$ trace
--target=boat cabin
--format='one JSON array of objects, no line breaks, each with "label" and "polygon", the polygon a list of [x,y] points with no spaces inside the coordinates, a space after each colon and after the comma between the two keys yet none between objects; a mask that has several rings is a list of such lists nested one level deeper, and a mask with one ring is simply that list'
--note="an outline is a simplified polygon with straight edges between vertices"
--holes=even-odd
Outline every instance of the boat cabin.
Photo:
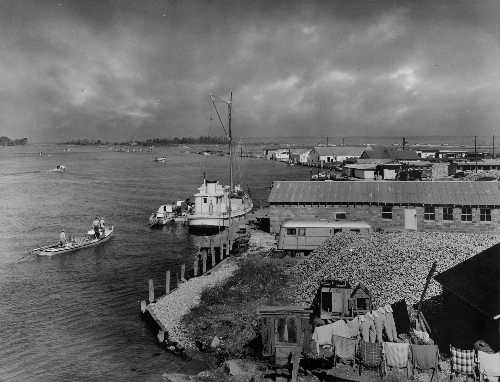
[{"label": "boat cabin", "polygon": [[228,212],[229,187],[221,185],[218,181],[209,181],[205,179],[199,190],[199,192],[194,195],[195,210],[197,215],[222,215]]},{"label": "boat cabin", "polygon": [[309,340],[312,335],[312,328],[310,322],[310,318],[312,311],[302,306],[262,306],[257,310],[257,314],[259,325],[259,331],[262,337],[262,356],[270,358],[277,365],[287,365],[294,353],[295,354],[309,351]]},{"label": "boat cabin", "polygon": [[313,307],[315,315],[321,319],[328,320],[348,319],[368,312],[372,306],[372,297],[367,288],[359,283],[355,288],[351,288],[349,282],[342,280],[330,280],[321,283],[317,293],[313,301]]}]

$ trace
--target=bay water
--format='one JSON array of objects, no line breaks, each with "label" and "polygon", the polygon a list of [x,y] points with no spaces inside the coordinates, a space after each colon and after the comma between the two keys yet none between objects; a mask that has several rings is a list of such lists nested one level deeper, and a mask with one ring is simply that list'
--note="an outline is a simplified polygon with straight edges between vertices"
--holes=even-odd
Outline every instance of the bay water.
[{"label": "bay water", "polygon": [[[163,203],[192,197],[201,183],[202,176],[227,182],[227,157],[205,156],[194,153],[200,148],[188,146],[157,148],[152,152],[116,152],[107,147],[84,146],[68,148],[63,145],[29,145],[0,148],[0,381],[158,381],[163,372],[195,373],[207,366],[198,361],[185,361],[162,350],[156,345],[154,335],[139,317],[139,300],[147,298],[147,279],[154,278],[157,294],[164,293],[164,271],[178,272],[181,263],[192,264],[194,249],[193,239],[183,225],[171,225],[159,230],[150,229],[147,223],[149,215]],[[301,167],[291,167],[272,161],[248,158],[236,160],[236,180],[249,189],[256,208],[265,203],[273,180],[308,180],[312,170]],[[95,215],[104,216],[107,223],[115,226],[114,236],[109,242],[97,247],[48,258],[29,255],[28,250],[56,241],[61,229],[76,236],[84,235]],[[58,163],[67,167],[66,173],[50,172]],[[154,156],[165,154],[168,158],[166,163],[153,162]]]}]

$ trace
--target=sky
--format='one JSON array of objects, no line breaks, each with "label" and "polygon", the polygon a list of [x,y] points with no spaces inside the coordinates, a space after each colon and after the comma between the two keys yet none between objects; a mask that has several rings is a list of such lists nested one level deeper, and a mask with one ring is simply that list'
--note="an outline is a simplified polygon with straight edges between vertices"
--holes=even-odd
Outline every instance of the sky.
[{"label": "sky", "polygon": [[[316,136],[353,136],[492,135],[500,132],[500,0],[331,0],[325,1],[289,0],[0,0],[0,134],[14,138],[28,137],[33,141],[59,141],[74,138],[121,140],[180,136],[223,135],[209,100],[210,93],[225,99],[233,92],[233,134],[238,137]],[[218,103],[222,113],[226,104]]]}]

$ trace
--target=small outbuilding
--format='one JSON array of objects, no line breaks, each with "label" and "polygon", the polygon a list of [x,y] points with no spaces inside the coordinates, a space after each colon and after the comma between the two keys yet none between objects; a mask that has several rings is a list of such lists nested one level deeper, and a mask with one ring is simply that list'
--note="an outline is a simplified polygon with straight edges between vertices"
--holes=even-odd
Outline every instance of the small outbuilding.
[{"label": "small outbuilding", "polygon": [[303,306],[291,305],[293,306],[263,306],[258,309],[257,314],[262,341],[262,356],[270,358],[274,364],[281,365],[287,364],[291,359],[292,355],[310,351],[310,340],[312,333],[312,328],[310,322],[310,318],[312,311]]}]

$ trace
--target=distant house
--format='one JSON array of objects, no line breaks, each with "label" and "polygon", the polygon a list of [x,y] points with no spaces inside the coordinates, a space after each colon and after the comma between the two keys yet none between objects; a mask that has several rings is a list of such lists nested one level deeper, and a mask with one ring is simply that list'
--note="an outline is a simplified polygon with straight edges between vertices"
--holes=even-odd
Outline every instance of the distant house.
[{"label": "distant house", "polygon": [[416,151],[412,150],[401,150],[393,148],[381,146],[371,146],[365,149],[360,156],[361,159],[387,159],[401,161],[416,161],[421,160]]},{"label": "distant house", "polygon": [[356,159],[360,157],[365,148],[361,147],[339,146],[318,146],[314,148],[319,153],[319,161],[326,163],[338,162],[342,162],[349,159]]},{"label": "distant house", "polygon": [[371,180],[375,179],[375,175],[377,167],[377,164],[346,164],[343,168],[343,175],[353,178],[364,179],[371,179]]},{"label": "distant house", "polygon": [[446,315],[446,325],[447,333],[443,333],[445,342],[459,346],[470,345],[481,338],[498,351],[500,347],[500,243],[489,248],[475,256],[434,277],[443,286],[443,298]]},{"label": "distant house", "polygon": [[272,160],[274,160],[288,162],[290,158],[289,151],[288,149],[280,149],[276,150],[272,150],[268,151],[268,158]]},{"label": "distant house", "polygon": [[305,164],[305,165],[319,162],[319,156],[315,149],[313,148],[305,148],[301,149],[290,149],[290,162],[295,163]]},{"label": "distant house", "polygon": [[344,212],[346,220],[365,221],[375,229],[402,229],[422,231],[493,232],[500,232],[500,189],[496,182],[440,181],[418,182],[396,181],[369,181],[318,182],[298,181],[274,181],[268,200],[271,232],[278,233],[283,222],[292,219],[313,220],[322,219],[335,220],[337,212]]},{"label": "distant house", "polygon": [[421,149],[415,151],[420,158],[425,159],[432,159],[437,158],[438,150],[434,149]]}]

